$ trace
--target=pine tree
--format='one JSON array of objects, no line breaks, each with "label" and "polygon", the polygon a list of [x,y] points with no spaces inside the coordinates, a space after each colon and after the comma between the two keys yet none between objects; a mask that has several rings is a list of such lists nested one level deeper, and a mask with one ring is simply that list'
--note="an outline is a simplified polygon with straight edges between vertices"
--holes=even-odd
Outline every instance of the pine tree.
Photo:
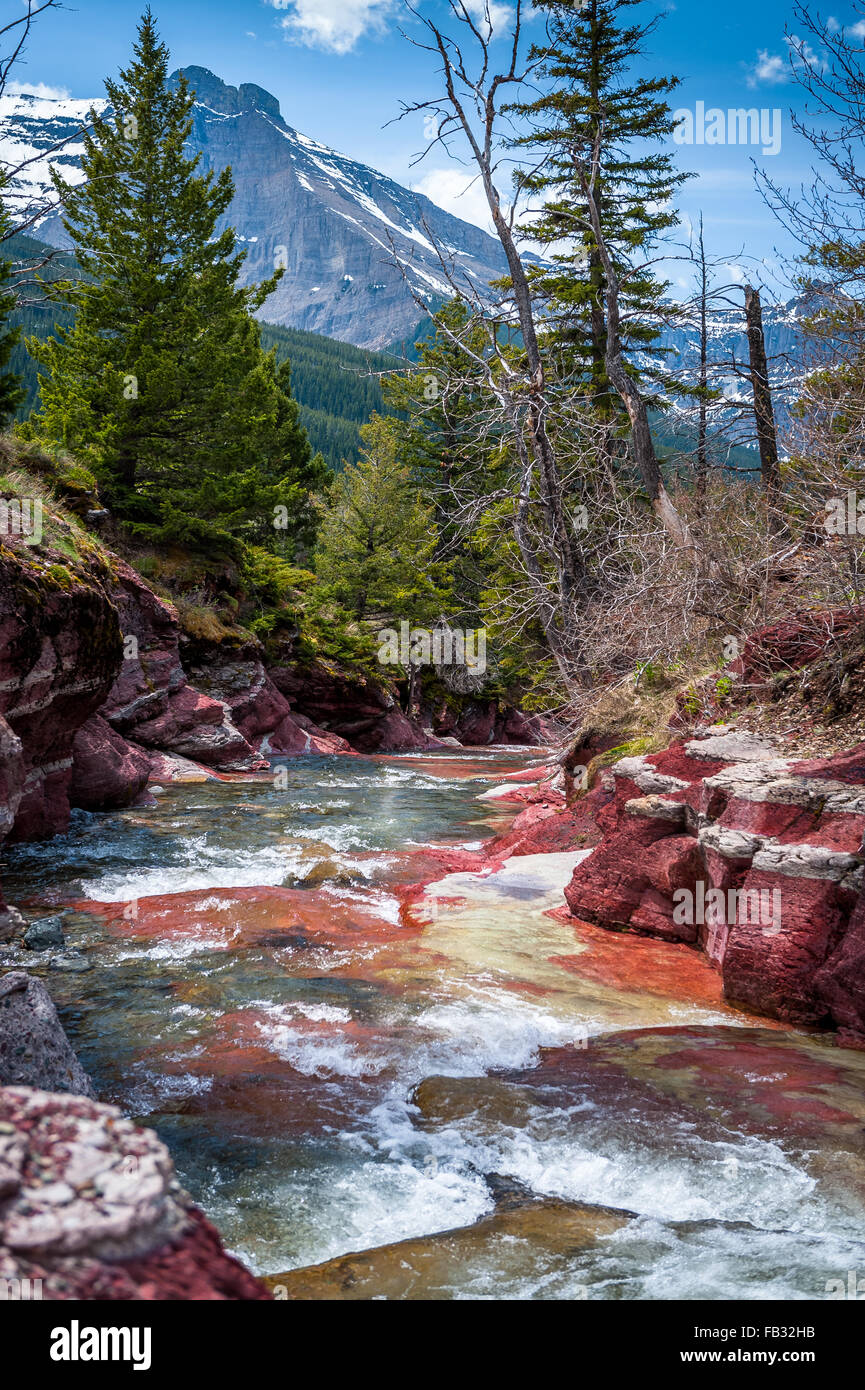
[{"label": "pine tree", "polygon": [[387,375],[381,385],[386,405],[400,418],[393,425],[397,459],[411,470],[433,510],[437,534],[436,558],[449,566],[453,577],[456,607],[470,625],[480,620],[481,594],[487,585],[489,568],[498,562],[478,544],[478,522],[492,493],[509,494],[513,485],[513,470],[506,432],[479,361],[489,352],[491,327],[472,318],[465,303],[455,300],[445,304],[433,318],[434,334],[418,342],[418,363],[411,372]]},{"label": "pine tree", "polygon": [[[33,429],[72,450],[93,467],[109,505],[141,535],[156,541],[176,541],[205,550],[236,549],[236,539],[262,525],[256,508],[276,506],[275,489],[298,471],[310,479],[308,446],[300,431],[289,428],[284,383],[261,348],[259,326],[251,316],[275,286],[281,272],[260,286],[242,289],[236,284],[243,260],[233,229],[216,230],[234,195],[230,169],[218,175],[197,173],[198,158],[185,154],[194,98],[182,76],[174,87],[168,83],[169,55],[148,9],[140,23],[132,61],[106,88],[109,106],[102,114],[93,111],[81,161],[86,180],[70,189],[55,175],[81,276],[50,291],[75,312],[73,327],[30,349],[49,371],[40,377],[41,407]],[[307,516],[298,529],[309,532]]]},{"label": "pine tree", "polygon": [[315,567],[323,596],[333,597],[360,621],[372,615],[432,625],[449,601],[449,578],[446,567],[435,559],[438,537],[432,507],[425,501],[411,470],[397,459],[396,421],[376,415],[362,430],[363,450],[359,463],[345,467],[331,490],[329,507],[320,528]]},{"label": "pine tree", "polygon": [[[26,395],[19,376],[9,369],[10,360],[20,337],[20,327],[9,327],[8,318],[16,308],[17,296],[11,287],[13,262],[0,258],[0,428],[7,424]],[[0,202],[0,243],[10,235],[10,221],[4,207]],[[2,194],[2,182],[0,182],[0,194]]]},{"label": "pine tree", "polygon": [[600,414],[610,419],[620,408],[606,378],[605,276],[591,232],[578,170],[590,168],[596,139],[599,135],[601,173],[597,190],[602,228],[616,268],[625,285],[621,306],[628,325],[625,353],[650,346],[659,332],[650,321],[668,286],[640,265],[655,238],[677,221],[671,200],[677,188],[689,175],[676,172],[672,152],[655,148],[675,130],[673,116],[666,99],[680,83],[678,78],[629,76],[657,22],[627,24],[625,12],[641,0],[586,0],[578,7],[569,0],[538,0],[548,17],[548,42],[533,49],[541,95],[515,108],[532,128],[518,143],[530,149],[542,167],[523,177],[524,188],[544,196],[544,206],[531,224],[531,237],[547,250],[556,268],[539,270],[533,282],[551,314],[553,343],[565,349],[565,360],[584,390],[594,398]]},{"label": "pine tree", "polygon": [[316,500],[334,480],[320,452],[314,453],[305,427],[300,423],[300,408],[291,391],[291,364],[289,359],[278,362],[273,348],[261,361],[265,392],[274,406],[265,417],[258,443],[262,462],[258,471],[259,495],[249,514],[253,519],[247,529],[248,536],[292,561],[307,559],[315,540],[319,516]]}]

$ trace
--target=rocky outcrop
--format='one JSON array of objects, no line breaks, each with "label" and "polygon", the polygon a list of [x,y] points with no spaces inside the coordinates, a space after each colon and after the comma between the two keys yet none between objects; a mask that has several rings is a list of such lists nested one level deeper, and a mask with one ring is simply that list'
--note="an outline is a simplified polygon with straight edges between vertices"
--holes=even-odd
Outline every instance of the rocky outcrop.
[{"label": "rocky outcrop", "polygon": [[510,705],[503,705],[496,699],[470,699],[457,708],[445,703],[429,710],[429,723],[434,734],[439,738],[452,737],[463,746],[480,747],[494,743],[539,746],[553,744],[564,732],[547,719],[537,715],[527,715]]},{"label": "rocky outcrop", "polygon": [[219,1236],[178,1185],[168,1151],[152,1131],[137,1127],[117,1110],[82,1096],[58,1095],[18,1085],[0,1090],[0,1280],[40,1282],[41,1297],[50,1300],[242,1300],[270,1298],[268,1291],[223,1249]]},{"label": "rocky outcrop", "polygon": [[[140,794],[153,770],[155,755],[168,752],[223,771],[261,770],[268,766],[233,724],[225,704],[189,686],[179,655],[179,628],[175,612],[127,564],[74,535],[81,554],[64,564],[53,561],[51,548],[8,544],[0,548],[0,839],[26,840],[64,832],[73,805],[93,810],[129,805]],[[5,905],[0,898],[0,934],[4,933]]]},{"label": "rocky outcrop", "polygon": [[62,832],[68,824],[73,762],[73,744],[76,731],[102,703],[111,688],[122,659],[122,639],[118,615],[107,594],[108,571],[100,561],[85,557],[76,565],[55,564],[23,546],[16,550],[5,546],[0,551],[0,743],[4,754],[2,778],[3,809],[0,813],[0,826],[11,839],[27,839]]},{"label": "rocky outcrop", "polygon": [[295,720],[298,713],[308,720],[315,721],[322,731],[338,736],[359,752],[401,752],[438,748],[441,744],[407,719],[392,693],[382,684],[368,677],[342,672],[321,661],[307,667],[279,666],[271,668],[269,675],[274,685],[289,703]]},{"label": "rocky outcrop", "polygon": [[825,760],[797,761],[778,757],[778,749],[758,738],[718,730],[649,756],[622,759],[602,775],[602,787],[590,794],[604,839],[575,872],[565,894],[573,916],[615,930],[632,930],[701,947],[722,973],[726,1000],[762,1014],[801,1025],[837,1029],[843,1041],[865,1044],[865,961],[863,885],[865,818],[865,746]]},{"label": "rocky outcrop", "polygon": [[135,801],[147,785],[154,761],[143,749],[134,747],[113,730],[102,716],[97,714],[93,716],[78,730],[73,739],[73,763],[69,794],[72,805],[88,810],[105,810],[128,806]]},{"label": "rocky outcrop", "polygon": [[[0,844],[5,839],[13,828],[23,792],[25,777],[24,757],[21,742],[4,719],[0,715]],[[18,927],[22,920],[19,913],[7,904],[0,888],[0,943],[8,938]]]},{"label": "rocky outcrop", "polygon": [[121,670],[99,713],[118,735],[148,749],[173,754],[224,771],[256,771],[267,766],[235,725],[225,704],[189,684],[180,656],[180,628],[175,610],[151,590],[131,567],[118,561],[117,583],[111,593],[119,614],[124,637],[124,658]]},{"label": "rocky outcrop", "polygon": [[220,652],[218,648],[199,648],[188,657],[191,674],[199,687],[223,703],[233,722],[249,743],[262,754],[287,755],[313,753],[340,753],[353,751],[346,740],[320,727],[311,719],[293,709],[287,698],[275,685],[263,662],[261,649],[253,642],[228,652]]},{"label": "rocky outcrop", "polygon": [[90,1097],[95,1095],[91,1080],[79,1063],[66,1037],[53,1002],[44,985],[23,971],[17,970],[0,976],[0,1085],[31,1086],[47,1091],[64,1092]]}]

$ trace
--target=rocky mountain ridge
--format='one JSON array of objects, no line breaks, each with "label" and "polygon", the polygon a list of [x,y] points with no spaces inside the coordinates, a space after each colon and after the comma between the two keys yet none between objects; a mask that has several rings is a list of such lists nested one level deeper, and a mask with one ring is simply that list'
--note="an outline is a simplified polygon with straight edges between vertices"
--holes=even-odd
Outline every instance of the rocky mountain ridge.
[{"label": "rocky mountain ridge", "polygon": [[[342,155],[285,123],[276,97],[252,83],[231,87],[207,69],[193,66],[182,70],[196,95],[190,145],[207,171],[231,166],[237,191],[227,218],[248,254],[243,274],[245,283],[262,281],[281,265],[286,273],[260,314],[268,323],[302,329],[366,348],[386,348],[412,338],[417,325],[453,291],[446,269],[467,289],[483,295],[490,281],[506,274],[506,262],[498,240],[367,165]],[[81,131],[91,107],[103,112],[106,100],[56,100],[24,94],[0,98],[0,166],[29,161],[11,183],[7,197],[18,217],[50,191],[49,164],[54,164],[66,181],[80,180]],[[768,351],[783,416],[786,399],[793,396],[802,371],[801,301],[764,307]],[[710,363],[731,363],[730,371],[713,371],[713,381],[733,405],[747,403],[751,388],[731,370],[733,361],[748,362],[743,306],[713,307],[709,315]],[[698,325],[694,316],[671,323],[658,343],[671,354],[663,360],[647,353],[646,362],[688,374],[697,363]],[[36,220],[32,234],[59,248],[69,245],[58,211]]]},{"label": "rocky mountain ridge", "polygon": [[[384,348],[412,335],[417,323],[452,292],[444,266],[468,289],[484,292],[489,281],[506,273],[506,261],[497,240],[371,167],[342,155],[286,124],[275,97],[254,84],[228,85],[204,67],[182,69],[196,95],[190,148],[201,155],[202,170],[232,168],[236,191],[227,219],[248,254],[243,273],[244,283],[261,282],[281,266],[286,272],[261,314],[268,322],[304,329],[368,348]],[[80,180],[81,132],[91,108],[104,112],[107,101],[55,100],[25,94],[0,98],[0,162],[8,168],[29,161],[11,183],[7,199],[18,217],[51,190],[49,167],[53,163],[66,181]],[[58,210],[36,220],[31,233],[55,246],[69,246]]]}]

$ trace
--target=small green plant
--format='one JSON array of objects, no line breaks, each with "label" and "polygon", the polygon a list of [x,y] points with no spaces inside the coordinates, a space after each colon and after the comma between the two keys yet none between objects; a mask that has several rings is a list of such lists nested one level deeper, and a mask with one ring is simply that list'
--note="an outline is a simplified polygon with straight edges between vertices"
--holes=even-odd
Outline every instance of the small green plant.
[{"label": "small green plant", "polygon": [[641,684],[648,689],[650,689],[657,684],[662,674],[661,670],[651,661],[647,661],[637,666],[635,672],[635,688],[639,688]]},{"label": "small green plant", "polygon": [[702,702],[698,694],[693,688],[689,688],[684,697],[683,702],[683,709],[690,717],[696,717],[701,713],[702,707]]}]

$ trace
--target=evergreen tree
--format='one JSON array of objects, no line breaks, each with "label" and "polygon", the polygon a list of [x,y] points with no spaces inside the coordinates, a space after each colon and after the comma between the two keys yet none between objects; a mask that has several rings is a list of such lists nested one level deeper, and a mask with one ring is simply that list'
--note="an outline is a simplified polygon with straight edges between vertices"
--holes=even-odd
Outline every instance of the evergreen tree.
[{"label": "evergreen tree", "polygon": [[262,360],[263,390],[272,407],[265,415],[259,444],[262,460],[256,479],[258,495],[248,514],[252,518],[247,533],[261,544],[294,561],[306,558],[314,544],[319,516],[316,500],[334,479],[320,452],[314,454],[306,429],[300,422],[300,406],[292,396],[290,360],[277,361],[276,350],[272,349]]},{"label": "evergreen tree", "polygon": [[410,469],[398,460],[394,420],[376,415],[362,430],[363,452],[358,464],[346,466],[331,489],[330,504],[320,527],[315,567],[323,595],[333,597],[359,620],[373,616],[433,624],[449,601],[449,578],[446,567],[435,560],[438,538],[432,507],[425,501]]},{"label": "evergreen tree", "polygon": [[530,149],[541,167],[523,176],[523,186],[546,199],[531,227],[531,236],[548,251],[556,269],[540,269],[533,280],[551,315],[553,343],[563,348],[570,370],[607,419],[620,409],[606,377],[605,275],[591,232],[578,170],[590,168],[596,139],[600,139],[600,176],[596,194],[606,241],[624,286],[622,310],[628,326],[624,351],[632,353],[651,344],[659,332],[650,321],[668,285],[640,265],[655,238],[677,221],[671,200],[677,188],[689,175],[675,172],[673,153],[656,148],[674,131],[675,123],[666,99],[680,83],[678,78],[630,76],[631,66],[640,59],[657,22],[627,24],[627,11],[641,0],[587,0],[577,8],[570,0],[538,0],[548,19],[548,42],[533,49],[541,95],[515,108],[532,128],[518,143]]},{"label": "evergreen tree", "polygon": [[[12,262],[6,259],[0,259],[0,428],[8,423],[26,394],[22,387],[20,376],[10,369],[10,360],[20,337],[20,327],[9,327],[8,320],[16,307],[17,297],[11,285],[12,277]],[[7,212],[0,201],[0,243],[10,235],[10,222]],[[0,196],[3,185],[0,180]]]},{"label": "evergreen tree", "polygon": [[455,606],[469,625],[480,622],[481,596],[489,581],[489,570],[497,561],[478,540],[479,522],[493,493],[509,495],[513,489],[513,466],[507,433],[479,362],[489,353],[491,327],[473,320],[465,303],[454,299],[433,317],[434,334],[418,343],[418,363],[410,372],[385,376],[382,388],[386,405],[401,418],[392,425],[398,460],[412,470],[433,510],[438,539],[435,557],[448,565],[453,578]]},{"label": "evergreen tree", "polygon": [[[33,429],[70,449],[93,467],[109,505],[141,535],[156,541],[177,541],[209,551],[236,550],[237,538],[261,526],[260,509],[273,510],[282,484],[314,480],[321,470],[310,469],[309,448],[286,402],[285,384],[261,348],[259,327],[251,315],[265,300],[282,272],[258,287],[238,289],[237,280],[244,258],[232,229],[216,230],[234,195],[230,170],[202,175],[185,151],[194,97],[182,76],[174,88],[168,84],[169,56],[148,9],[140,23],[133,58],[118,80],[105,82],[110,107],[101,115],[93,111],[81,161],[86,180],[70,189],[55,175],[81,276],[51,287],[51,293],[75,311],[73,326],[30,350],[49,371],[40,377],[41,407]],[[303,515],[298,531],[309,534],[309,516]]]}]

